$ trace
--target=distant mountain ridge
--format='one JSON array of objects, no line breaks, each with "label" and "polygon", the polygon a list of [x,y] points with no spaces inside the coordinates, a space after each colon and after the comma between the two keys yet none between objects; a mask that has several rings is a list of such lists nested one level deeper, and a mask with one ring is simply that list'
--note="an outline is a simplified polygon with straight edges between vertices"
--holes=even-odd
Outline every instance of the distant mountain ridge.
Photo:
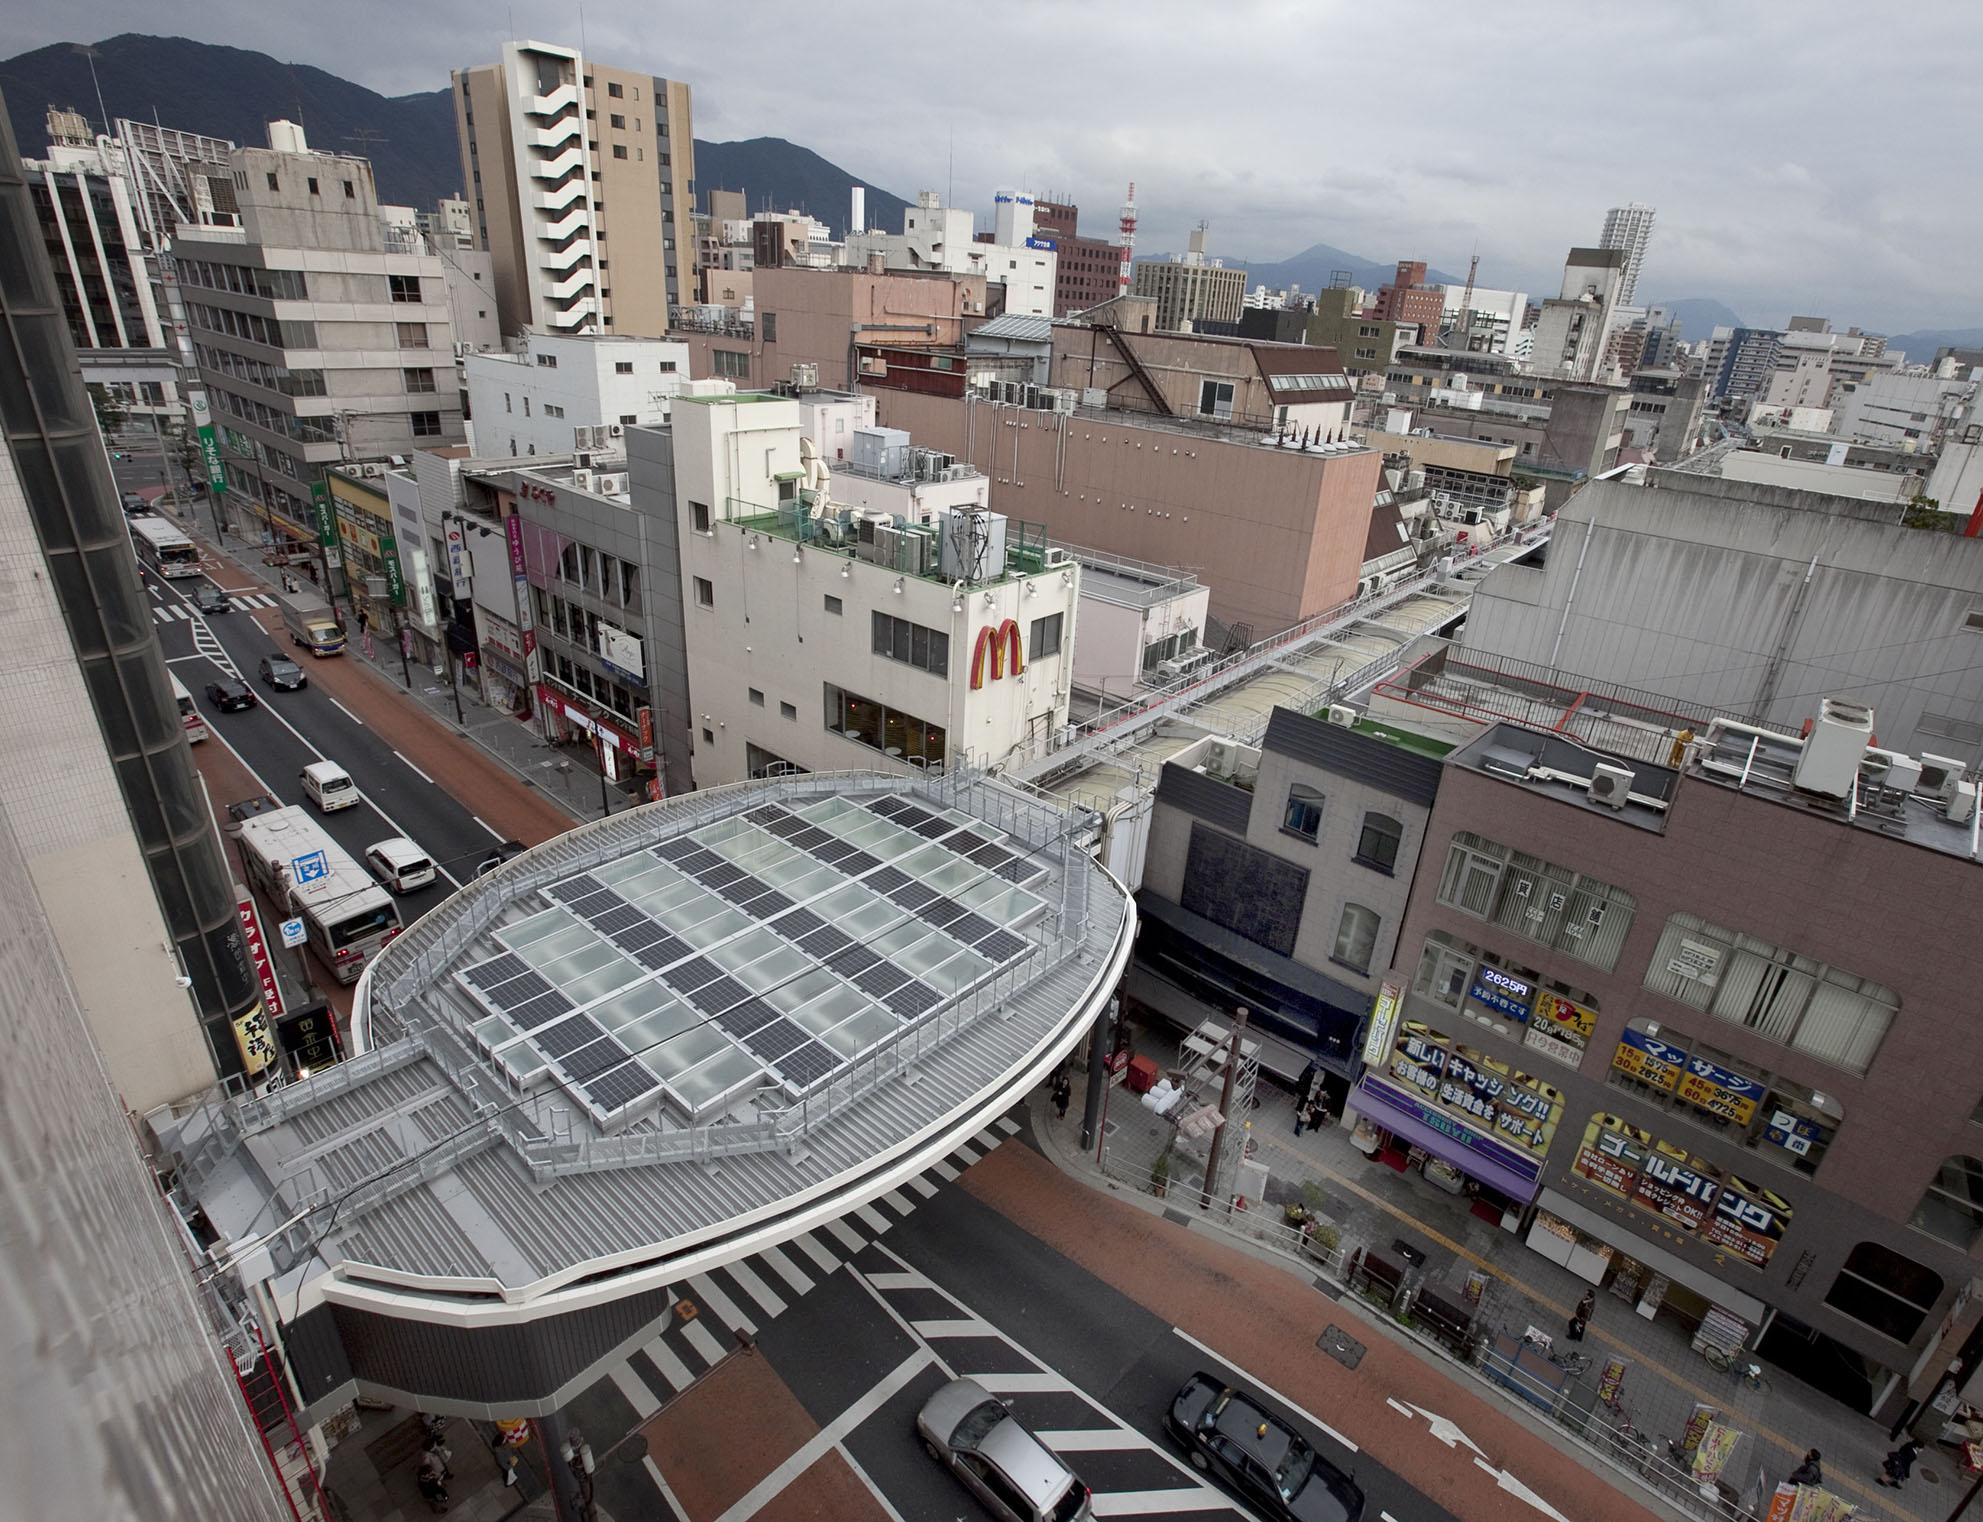
[{"label": "distant mountain ridge", "polygon": [[857,178],[807,148],[774,136],[719,143],[695,141],[697,195],[712,189],[746,192],[748,212],[800,210],[829,225],[834,239],[844,239],[851,220],[851,190],[858,185],[866,186],[864,217],[868,228],[900,233],[908,201]]},{"label": "distant mountain ridge", "polygon": [[1646,305],[1664,307],[1672,317],[1679,320],[1682,341],[1692,342],[1710,337],[1714,328],[1719,326],[1736,327],[1752,326],[1727,306],[1709,297],[1650,302]]}]

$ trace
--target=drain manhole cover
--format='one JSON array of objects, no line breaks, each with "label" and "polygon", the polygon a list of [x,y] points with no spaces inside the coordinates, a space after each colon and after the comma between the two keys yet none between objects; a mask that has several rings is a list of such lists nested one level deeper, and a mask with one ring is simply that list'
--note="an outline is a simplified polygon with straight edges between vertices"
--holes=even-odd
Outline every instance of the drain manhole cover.
[{"label": "drain manhole cover", "polygon": [[648,1452],[648,1441],[642,1433],[634,1433],[625,1439],[616,1449],[617,1456],[622,1463],[631,1464],[640,1464]]},{"label": "drain manhole cover", "polygon": [[1915,1476],[1930,1485],[1938,1485],[1942,1483],[1942,1479],[1938,1472],[1931,1467],[1922,1466],[1915,1469]]},{"label": "drain manhole cover", "polygon": [[1331,1323],[1317,1340],[1316,1346],[1351,1370],[1357,1367],[1366,1350],[1364,1345],[1352,1338],[1339,1327]]}]

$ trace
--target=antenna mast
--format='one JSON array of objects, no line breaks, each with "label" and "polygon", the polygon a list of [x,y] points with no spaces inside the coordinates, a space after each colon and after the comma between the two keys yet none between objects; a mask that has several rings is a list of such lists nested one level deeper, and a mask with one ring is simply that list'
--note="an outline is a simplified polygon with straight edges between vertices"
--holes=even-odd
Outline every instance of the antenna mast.
[{"label": "antenna mast", "polygon": [[1479,257],[1476,251],[1471,260],[1468,276],[1459,310],[1459,317],[1461,328],[1461,346],[1463,351],[1470,349],[1472,303]]},{"label": "antenna mast", "polygon": [[1121,250],[1118,289],[1118,295],[1128,295],[1132,281],[1133,249],[1137,224],[1137,211],[1134,182],[1129,182],[1127,198],[1121,209],[1119,224],[1119,243]]}]

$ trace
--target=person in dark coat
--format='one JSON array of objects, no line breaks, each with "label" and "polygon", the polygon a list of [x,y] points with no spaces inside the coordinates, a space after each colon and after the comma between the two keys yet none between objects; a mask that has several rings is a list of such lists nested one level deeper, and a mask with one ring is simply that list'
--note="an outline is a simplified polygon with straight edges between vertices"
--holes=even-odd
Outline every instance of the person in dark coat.
[{"label": "person in dark coat", "polygon": [[1788,1483],[1799,1485],[1819,1486],[1823,1484],[1820,1451],[1814,1448],[1808,1451],[1802,1463],[1788,1475]]},{"label": "person in dark coat", "polygon": [[1915,1461],[1923,1445],[1917,1439],[1910,1439],[1887,1454],[1882,1465],[1884,1473],[1876,1478],[1881,1486],[1900,1489],[1910,1474]]},{"label": "person in dark coat", "polygon": [[1071,1098],[1071,1082],[1067,1073],[1063,1071],[1056,1074],[1052,1084],[1051,1095],[1057,1117],[1064,1121]]},{"label": "person in dark coat", "polygon": [[1595,1306],[1595,1290],[1587,1290],[1578,1303],[1569,1320],[1568,1327],[1568,1338],[1574,1342],[1582,1342]]}]

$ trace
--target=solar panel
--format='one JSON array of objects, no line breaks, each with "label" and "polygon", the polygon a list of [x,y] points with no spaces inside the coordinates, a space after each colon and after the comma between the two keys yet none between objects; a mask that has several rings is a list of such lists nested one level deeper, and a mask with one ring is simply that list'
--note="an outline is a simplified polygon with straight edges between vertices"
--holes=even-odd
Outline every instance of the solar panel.
[{"label": "solar panel", "polygon": [[935,815],[927,815],[921,821],[909,822],[906,817],[899,822],[906,823],[914,833],[933,840],[950,834],[956,827],[951,821]]},{"label": "solar panel", "polygon": [[985,842],[964,852],[967,859],[995,870],[1016,859],[1013,853],[994,843]]},{"label": "solar panel", "polygon": [[946,844],[948,848],[961,854],[969,855],[972,851],[992,843],[987,837],[969,829],[959,829]]},{"label": "solar panel", "polygon": [[790,817],[783,809],[775,805],[766,804],[747,812],[744,817],[754,823],[771,827],[776,820]]},{"label": "solar panel", "polygon": [[980,915],[967,912],[947,928],[950,935],[968,945],[973,945],[985,938],[998,928],[993,922]]},{"label": "solar panel", "polygon": [[581,1080],[603,1073],[625,1061],[630,1053],[620,1042],[609,1036],[585,1047],[567,1057],[560,1065],[574,1078]]},{"label": "solar panel", "polygon": [[725,886],[746,879],[750,875],[730,863],[718,859],[705,866],[699,865],[691,869],[703,883],[720,890]]},{"label": "solar panel", "polygon": [[563,993],[553,990],[505,1011],[509,1018],[523,1030],[531,1031],[571,1011],[574,1006]]},{"label": "solar panel", "polygon": [[509,1012],[529,1003],[538,998],[556,992],[550,982],[535,972],[527,972],[520,977],[508,980],[492,989],[483,990],[485,999],[499,1009]]},{"label": "solar panel", "polygon": [[740,905],[747,904],[767,891],[757,879],[743,876],[738,880],[712,885],[715,892],[728,901]]},{"label": "solar panel", "polygon": [[694,957],[684,962],[669,973],[668,981],[685,991],[697,988],[720,976],[720,969],[703,957]]},{"label": "solar panel", "polygon": [[673,863],[677,863],[704,849],[696,842],[686,835],[660,844],[652,848],[652,853],[664,860]]},{"label": "solar panel", "polygon": [[934,989],[918,981],[911,980],[900,987],[882,995],[882,1001],[892,1010],[906,1017],[919,1015],[932,1008],[940,1001],[940,997]]},{"label": "solar panel", "polygon": [[781,1017],[777,1009],[761,998],[751,997],[726,1010],[721,1011],[716,1017],[717,1023],[727,1032],[740,1039]]},{"label": "solar panel", "polygon": [[764,827],[783,839],[792,840],[812,827],[792,816],[781,812],[775,819],[764,822]]},{"label": "solar panel", "polygon": [[884,795],[867,801],[864,806],[871,811],[886,817],[893,817],[904,810],[912,809],[913,805],[894,795]]},{"label": "solar panel", "polygon": [[926,884],[911,880],[887,890],[888,897],[895,902],[913,911],[935,901],[939,895]]},{"label": "solar panel", "polygon": [[588,1080],[582,1086],[583,1092],[602,1112],[609,1112],[620,1109],[659,1088],[659,1079],[643,1064],[636,1062],[624,1062],[618,1066]]},{"label": "solar panel", "polygon": [[649,970],[657,971],[678,958],[679,951],[658,942],[632,951],[633,958]]},{"label": "solar panel", "polygon": [[489,989],[529,971],[528,964],[513,953],[506,952],[489,961],[463,970],[462,977],[472,985],[479,988]]},{"label": "solar panel", "polygon": [[556,1060],[599,1039],[606,1032],[589,1016],[580,1014],[538,1031],[533,1038],[536,1045],[549,1057]]},{"label": "solar panel", "polygon": [[816,1040],[810,1040],[780,1057],[775,1065],[786,1077],[801,1088],[809,1087],[832,1074],[840,1064],[840,1057]]},{"label": "solar panel", "polygon": [[878,998],[909,980],[909,974],[893,964],[878,961],[878,964],[854,975],[852,979],[856,986]]},{"label": "solar panel", "polygon": [[806,1032],[792,1021],[781,1017],[761,1027],[744,1039],[744,1044],[756,1055],[766,1062],[776,1063],[780,1057],[804,1045],[809,1038]]},{"label": "solar panel", "polygon": [[821,838],[810,842],[802,838],[797,838],[793,842],[829,864],[837,864],[849,857],[859,854],[857,848],[822,831],[814,831]]},{"label": "solar panel", "polygon": [[829,925],[824,926],[804,936],[798,943],[800,948],[821,961],[825,961],[854,944],[852,939],[836,927]]},{"label": "solar panel", "polygon": [[756,916],[767,919],[780,914],[794,905],[795,901],[787,895],[775,889],[770,889],[760,895],[749,904],[750,911]]},{"label": "solar panel", "polygon": [[1004,929],[994,929],[990,935],[975,943],[975,949],[982,955],[997,963],[1002,963],[1011,960],[1026,950],[1030,944],[1023,938]]},{"label": "solar panel", "polygon": [[798,908],[777,919],[771,928],[787,938],[796,942],[809,935],[827,923],[819,915],[808,909]]},{"label": "solar panel", "polygon": [[883,959],[864,946],[852,943],[825,960],[830,967],[844,976],[851,978],[881,963]]},{"label": "solar panel", "polygon": [[721,976],[691,993],[689,999],[696,1007],[707,1012],[728,1008],[739,1003],[749,996],[749,990],[735,979],[725,976]]},{"label": "solar panel", "polygon": [[644,914],[621,900],[617,905],[591,918],[590,922],[600,931],[610,936],[616,936],[635,927],[650,923]]},{"label": "solar panel", "polygon": [[939,928],[945,927],[966,913],[962,906],[946,896],[935,895],[932,902],[915,908],[918,917]]},{"label": "solar panel", "polygon": [[865,885],[893,898],[895,889],[913,880],[898,868],[886,865],[867,878]]},{"label": "solar panel", "polygon": [[602,888],[603,884],[589,873],[581,873],[548,886],[544,890],[546,896],[561,902],[566,902]]},{"label": "solar panel", "polygon": [[870,871],[881,864],[881,859],[863,850],[855,849],[838,863],[839,870],[850,876],[859,876]]},{"label": "solar panel", "polygon": [[612,934],[613,941],[624,950],[635,952],[658,943],[667,933],[652,921],[642,916],[638,922]]},{"label": "solar panel", "polygon": [[1006,863],[994,868],[998,875],[1016,884],[1023,884],[1042,874],[1045,869],[1023,858],[1015,857]]}]

